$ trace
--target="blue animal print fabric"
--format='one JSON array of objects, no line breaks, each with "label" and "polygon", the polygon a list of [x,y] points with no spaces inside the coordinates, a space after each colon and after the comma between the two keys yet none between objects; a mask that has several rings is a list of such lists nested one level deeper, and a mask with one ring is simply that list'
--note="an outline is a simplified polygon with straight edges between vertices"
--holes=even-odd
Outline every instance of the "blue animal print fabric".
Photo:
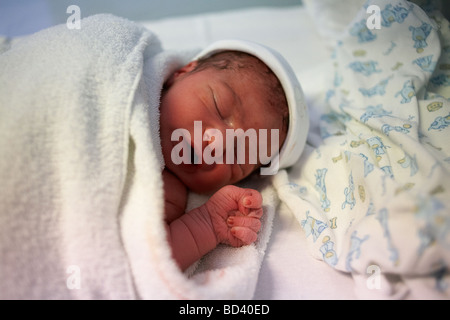
[{"label": "blue animal print fabric", "polygon": [[[300,174],[282,173],[275,180],[280,197],[295,214],[304,230],[313,255],[335,268],[353,274],[356,290],[361,297],[402,298],[450,298],[450,27],[448,22],[429,0],[420,7],[407,1],[393,1],[368,1],[336,44],[332,57],[334,70],[326,94],[327,112],[322,115],[320,124],[323,144],[302,158]],[[368,29],[366,22],[369,15],[366,10],[369,5],[376,5],[380,10],[380,29]]]}]

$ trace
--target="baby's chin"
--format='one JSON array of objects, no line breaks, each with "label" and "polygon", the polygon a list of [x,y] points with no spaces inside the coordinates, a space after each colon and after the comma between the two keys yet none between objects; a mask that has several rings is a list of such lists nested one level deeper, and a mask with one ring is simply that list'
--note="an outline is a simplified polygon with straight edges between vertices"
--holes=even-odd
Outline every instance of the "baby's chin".
[{"label": "baby's chin", "polygon": [[187,185],[187,187],[189,190],[191,192],[202,195],[212,195],[222,187],[224,186],[224,185],[220,187],[217,186],[213,187],[202,185],[204,186],[200,186],[197,184],[195,185]]},{"label": "baby's chin", "polygon": [[207,179],[199,177],[196,177],[196,179],[188,179],[184,182],[187,188],[191,191],[195,193],[202,194],[211,194],[217,191],[222,187],[230,183],[224,181],[222,182],[217,181],[219,180],[213,179]]}]

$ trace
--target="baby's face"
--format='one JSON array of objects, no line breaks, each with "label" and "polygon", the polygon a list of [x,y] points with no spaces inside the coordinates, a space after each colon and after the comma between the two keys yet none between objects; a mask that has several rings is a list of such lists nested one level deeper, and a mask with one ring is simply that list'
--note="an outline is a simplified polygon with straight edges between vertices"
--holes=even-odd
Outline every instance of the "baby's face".
[{"label": "baby's face", "polygon": [[[190,189],[195,192],[202,193],[212,192],[225,185],[235,183],[243,179],[260,166],[259,161],[255,164],[249,161],[250,143],[246,139],[245,148],[245,163],[241,164],[236,162],[236,141],[234,141],[234,161],[226,161],[226,154],[231,151],[226,148],[226,129],[235,130],[241,128],[244,132],[253,128],[257,134],[259,143],[259,129],[267,129],[267,139],[262,140],[267,146],[267,150],[271,150],[271,137],[272,129],[278,130],[279,138],[277,146],[281,146],[285,138],[285,134],[282,129],[282,117],[274,112],[270,112],[265,97],[267,89],[260,83],[252,80],[250,76],[224,71],[220,71],[210,68],[200,71],[189,73],[196,65],[196,61],[184,67],[174,74],[168,81],[168,88],[162,93],[160,127],[162,150],[167,169],[173,173]],[[219,130],[222,134],[223,140],[223,148],[216,148],[215,152],[223,152],[223,163],[205,164],[205,150],[210,142],[203,138],[204,133],[209,129]],[[203,160],[201,164],[187,163],[175,164],[173,149],[177,146],[182,146],[181,140],[186,140],[198,158]],[[179,137],[172,141],[172,134],[180,129],[186,129],[189,136],[184,138]],[[200,145],[193,140],[200,141]],[[201,132],[198,125],[201,124]]]}]

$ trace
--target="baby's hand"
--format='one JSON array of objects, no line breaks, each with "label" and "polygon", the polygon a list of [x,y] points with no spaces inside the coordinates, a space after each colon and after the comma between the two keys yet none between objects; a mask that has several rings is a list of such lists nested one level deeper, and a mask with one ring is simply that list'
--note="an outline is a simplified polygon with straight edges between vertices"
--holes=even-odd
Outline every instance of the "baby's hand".
[{"label": "baby's hand", "polygon": [[263,213],[262,206],[262,197],[258,191],[251,189],[244,189],[231,185],[222,188],[211,197],[205,205],[210,215],[211,220],[218,242],[228,244],[237,247],[253,243],[257,238],[257,233],[261,226],[260,219]]}]

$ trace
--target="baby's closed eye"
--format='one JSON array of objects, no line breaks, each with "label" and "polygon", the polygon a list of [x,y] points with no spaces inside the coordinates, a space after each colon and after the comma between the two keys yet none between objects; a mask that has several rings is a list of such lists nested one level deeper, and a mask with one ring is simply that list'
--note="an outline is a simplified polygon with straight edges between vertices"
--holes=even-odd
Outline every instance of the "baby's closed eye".
[{"label": "baby's closed eye", "polygon": [[217,97],[215,93],[210,86],[210,90],[213,104],[216,110],[218,115],[221,119],[222,120],[224,120],[224,117],[220,109],[217,101]]}]

